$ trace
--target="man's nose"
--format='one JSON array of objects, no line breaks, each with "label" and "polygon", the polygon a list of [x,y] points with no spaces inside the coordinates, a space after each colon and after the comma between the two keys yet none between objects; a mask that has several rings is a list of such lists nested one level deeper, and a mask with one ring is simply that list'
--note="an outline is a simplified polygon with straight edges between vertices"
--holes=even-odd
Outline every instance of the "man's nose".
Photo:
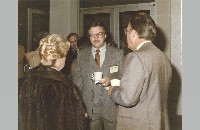
[{"label": "man's nose", "polygon": [[99,35],[94,35],[95,40],[96,39],[99,38]]}]

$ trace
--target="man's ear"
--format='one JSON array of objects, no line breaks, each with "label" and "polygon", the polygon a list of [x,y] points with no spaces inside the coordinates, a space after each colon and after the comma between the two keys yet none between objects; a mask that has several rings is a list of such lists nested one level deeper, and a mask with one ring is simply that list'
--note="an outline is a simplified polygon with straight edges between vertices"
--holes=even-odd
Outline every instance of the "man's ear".
[{"label": "man's ear", "polygon": [[134,29],[131,33],[131,34],[134,38],[137,34],[137,33]]},{"label": "man's ear", "polygon": [[56,62],[59,66],[62,62],[61,58],[60,57],[59,59],[56,59]]},{"label": "man's ear", "polygon": [[106,33],[105,35],[105,39],[107,37]]}]

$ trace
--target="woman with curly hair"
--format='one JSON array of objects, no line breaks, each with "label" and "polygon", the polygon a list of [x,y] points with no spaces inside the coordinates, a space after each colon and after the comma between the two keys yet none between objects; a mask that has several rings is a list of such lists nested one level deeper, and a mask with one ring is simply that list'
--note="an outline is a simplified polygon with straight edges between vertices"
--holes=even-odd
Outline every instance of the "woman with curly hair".
[{"label": "woman with curly hair", "polygon": [[70,79],[59,71],[64,67],[65,63],[66,56],[70,46],[69,42],[64,39],[59,35],[55,34],[51,34],[41,39],[38,49],[37,49],[41,58],[41,64],[38,66],[30,70],[30,74],[28,75],[21,88],[19,92],[19,129],[22,130],[82,130],[86,129],[85,119],[86,111],[82,100],[78,92],[76,87]]}]

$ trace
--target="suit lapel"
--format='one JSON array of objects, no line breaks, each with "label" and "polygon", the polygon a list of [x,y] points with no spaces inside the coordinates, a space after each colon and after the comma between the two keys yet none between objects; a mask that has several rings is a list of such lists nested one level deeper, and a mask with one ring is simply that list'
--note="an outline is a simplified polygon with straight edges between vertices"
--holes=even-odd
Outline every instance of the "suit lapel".
[{"label": "suit lapel", "polygon": [[107,75],[108,71],[106,70],[111,67],[110,66],[112,63],[112,49],[107,45],[106,47],[105,58],[102,66],[101,69],[102,72]]},{"label": "suit lapel", "polygon": [[103,63],[102,68],[105,66],[110,64],[111,63],[112,55],[112,50],[113,49],[109,48],[108,44],[106,47],[105,58]]},{"label": "suit lapel", "polygon": [[[92,54],[92,51],[90,55],[89,57],[91,58],[89,60],[91,71],[95,72],[100,70],[99,69]],[[86,62],[87,62],[87,61],[86,60]]]},{"label": "suit lapel", "polygon": [[92,73],[98,71],[99,71],[99,69],[96,63],[92,54],[92,50],[90,49],[92,49],[90,46],[90,48],[87,52],[85,56],[85,59],[83,59],[85,64],[85,67],[90,68],[90,72]]}]

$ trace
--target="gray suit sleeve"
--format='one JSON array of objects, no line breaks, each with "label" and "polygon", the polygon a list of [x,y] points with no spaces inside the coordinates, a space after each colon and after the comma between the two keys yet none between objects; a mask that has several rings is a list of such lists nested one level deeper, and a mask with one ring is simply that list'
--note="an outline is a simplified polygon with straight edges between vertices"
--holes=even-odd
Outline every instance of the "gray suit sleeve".
[{"label": "gray suit sleeve", "polygon": [[119,68],[120,66],[119,71],[120,78],[121,78],[123,70],[123,66],[125,58],[124,55],[124,51],[122,50],[120,50],[120,55],[119,59],[120,57],[119,62],[120,65]]},{"label": "gray suit sleeve", "polygon": [[130,107],[136,105],[140,99],[140,95],[143,87],[144,81],[144,70],[143,65],[141,61],[138,56],[134,55],[129,55],[126,59],[124,66],[124,71],[122,75],[121,84],[120,82],[120,87],[114,87],[112,91],[112,96],[111,98],[117,103],[121,105],[126,107]]},{"label": "gray suit sleeve", "polygon": [[77,57],[78,58],[74,61],[72,67],[73,65],[72,73],[72,77],[73,81],[78,88],[81,94],[83,84],[82,83],[82,77],[79,64],[79,58]]}]

